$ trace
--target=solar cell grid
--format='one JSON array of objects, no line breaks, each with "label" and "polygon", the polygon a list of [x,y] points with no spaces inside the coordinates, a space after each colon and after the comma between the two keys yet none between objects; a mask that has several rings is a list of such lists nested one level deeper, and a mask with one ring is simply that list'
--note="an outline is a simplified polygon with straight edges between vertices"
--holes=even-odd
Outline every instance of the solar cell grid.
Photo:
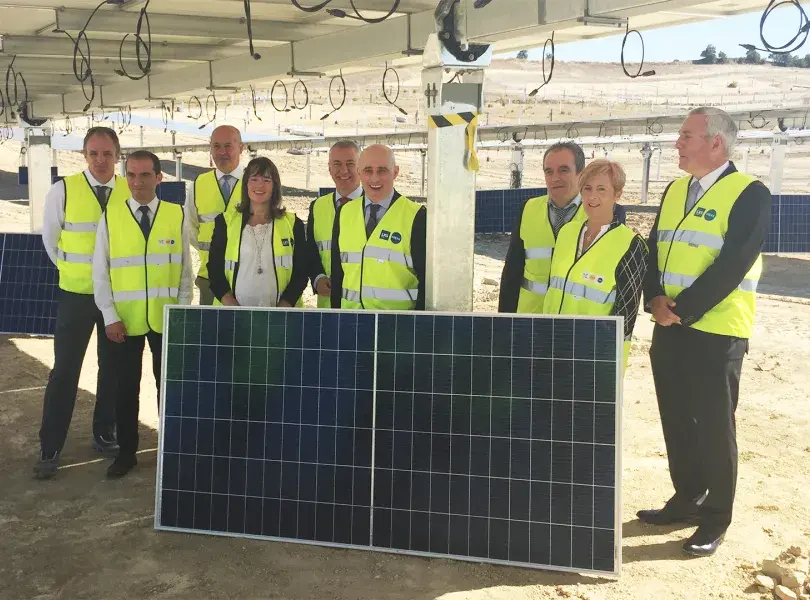
[{"label": "solar cell grid", "polygon": [[156,523],[161,528],[256,536],[585,571],[616,571],[616,450],[618,321],[437,314],[172,308],[167,311],[164,403]]}]

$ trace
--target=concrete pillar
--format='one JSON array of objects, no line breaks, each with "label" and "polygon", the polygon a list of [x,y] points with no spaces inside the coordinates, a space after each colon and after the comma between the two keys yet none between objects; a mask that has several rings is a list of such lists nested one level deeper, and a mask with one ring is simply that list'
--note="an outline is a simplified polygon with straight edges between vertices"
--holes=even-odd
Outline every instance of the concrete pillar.
[{"label": "concrete pillar", "polygon": [[645,143],[641,150],[643,157],[641,191],[641,203],[647,203],[648,199],[648,194],[652,151],[652,149],[649,143]]},{"label": "concrete pillar", "polygon": [[770,171],[770,190],[773,195],[781,195],[782,191],[782,184],[784,165],[786,157],[787,139],[785,136],[774,134],[773,144],[771,156]]},{"label": "concrete pillar", "polygon": [[51,162],[52,156],[51,139],[50,135],[29,135],[27,141],[27,159],[29,183],[28,183],[30,226],[31,232],[40,232],[42,227],[46,195],[51,186]]},{"label": "concrete pillar", "polygon": [[514,189],[518,189],[522,187],[522,174],[524,169],[525,149],[519,141],[513,147],[512,152],[512,156],[510,164],[510,188]]}]

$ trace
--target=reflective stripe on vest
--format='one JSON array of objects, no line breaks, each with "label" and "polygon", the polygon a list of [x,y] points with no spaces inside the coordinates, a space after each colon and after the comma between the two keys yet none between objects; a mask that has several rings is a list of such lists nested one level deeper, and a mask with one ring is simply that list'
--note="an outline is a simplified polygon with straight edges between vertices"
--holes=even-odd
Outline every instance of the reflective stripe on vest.
[{"label": "reflective stripe on vest", "polygon": [[199,231],[197,238],[197,244],[200,260],[198,276],[207,279],[208,275],[207,265],[211,239],[212,240],[216,217],[223,213],[234,211],[241,201],[241,178],[234,182],[233,187],[227,206],[216,176],[216,171],[212,170],[201,175],[194,181],[194,202],[198,217]]},{"label": "reflective stripe on vest", "polygon": [[411,310],[415,307],[419,284],[411,255],[413,222],[420,208],[418,204],[403,196],[397,196],[367,240],[365,230],[365,198],[360,198],[349,202],[340,209],[339,244],[344,275],[341,306],[345,308],[363,308],[371,310]]},{"label": "reflective stripe on vest", "polygon": [[[685,213],[686,199],[691,178],[687,176],[674,181],[670,186],[662,202],[658,222],[657,246],[658,250],[658,270],[661,284],[667,296],[675,300],[682,291],[691,286],[715,261],[722,250],[727,233],[729,216],[738,198],[756,179],[741,173],[735,172],[722,177],[710,187],[689,212]],[[758,256],[751,268],[737,288],[689,327],[711,333],[748,339],[752,335],[755,312],[755,294],[762,269],[762,257]]]},{"label": "reflective stripe on vest", "polygon": [[[84,173],[79,173],[68,177],[54,185],[63,185],[65,190],[65,218],[58,242],[57,257],[57,266],[59,273],[59,288],[74,293],[93,294],[92,271],[92,258],[95,248],[96,234],[98,223],[102,216],[102,209],[95,192]],[[116,176],[114,188],[108,200],[108,204],[126,201],[130,195],[126,180]]]},{"label": "reflective stripe on vest", "polygon": [[572,296],[600,304],[615,303],[616,295],[616,290],[611,290],[608,294],[604,291],[590,287],[584,284],[568,281],[564,278],[555,276],[550,278],[549,289],[553,289],[561,291]]},{"label": "reflective stripe on vest", "polygon": [[[275,219],[271,222],[274,262],[274,272],[277,284],[276,304],[288,286],[292,276],[294,244],[294,236],[295,214],[288,212],[283,216]],[[235,278],[239,276],[237,270],[241,248],[241,243],[243,232],[243,214],[236,211],[229,211],[225,216],[227,231],[227,240],[224,265],[226,278],[231,288],[231,292],[235,294]],[[303,306],[303,302],[300,297],[295,306]],[[219,301],[215,299],[214,305],[221,305]]]},{"label": "reflective stripe on vest", "polygon": [[[553,254],[556,241],[548,216],[550,199],[547,195],[529,200],[524,204],[519,235],[523,243],[525,255],[523,282],[519,293],[517,313],[542,313],[544,300],[547,289]],[[571,218],[571,222],[581,223],[585,221],[586,216],[580,205]]]},{"label": "reflective stripe on vest", "polygon": [[144,335],[151,330],[162,334],[163,324],[163,307],[168,304],[177,304],[182,273],[182,234],[184,223],[184,214],[181,206],[166,202],[159,203],[148,237],[145,240],[139,224],[125,201],[108,207],[105,216],[109,234],[110,266],[110,278],[115,308],[129,335]]}]

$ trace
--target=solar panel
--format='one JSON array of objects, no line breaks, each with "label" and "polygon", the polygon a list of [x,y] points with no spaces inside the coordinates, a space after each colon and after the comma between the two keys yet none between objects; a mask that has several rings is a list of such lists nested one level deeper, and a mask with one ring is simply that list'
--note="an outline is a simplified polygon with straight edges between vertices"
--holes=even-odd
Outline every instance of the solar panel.
[{"label": "solar panel", "polygon": [[620,320],[430,313],[391,313],[171,307],[166,314],[163,403],[156,509],[156,528],[277,539],[586,572],[619,572],[618,466],[619,378]]},{"label": "solar panel", "polygon": [[0,238],[0,333],[10,334],[53,335],[55,329],[57,304],[58,274],[56,267],[52,264],[42,244],[42,240],[40,234],[10,233],[1,233]]}]

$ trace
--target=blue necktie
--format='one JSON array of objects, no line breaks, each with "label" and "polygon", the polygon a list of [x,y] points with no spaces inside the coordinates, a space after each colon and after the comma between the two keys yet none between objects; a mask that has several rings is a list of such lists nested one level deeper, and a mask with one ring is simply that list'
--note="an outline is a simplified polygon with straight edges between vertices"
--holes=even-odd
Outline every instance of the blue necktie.
[{"label": "blue necktie", "polygon": [[149,206],[140,206],[139,210],[141,214],[139,221],[140,228],[143,233],[145,239],[148,239],[149,233],[151,228],[151,224],[149,218]]},{"label": "blue necktie", "polygon": [[369,205],[370,216],[366,224],[366,231],[367,239],[370,238],[378,223],[378,213],[380,209],[380,205],[373,203]]},{"label": "blue necktie", "polygon": [[234,178],[230,175],[226,174],[220,179],[221,185],[221,189],[223,196],[226,201],[230,198],[231,192],[231,180]]}]

